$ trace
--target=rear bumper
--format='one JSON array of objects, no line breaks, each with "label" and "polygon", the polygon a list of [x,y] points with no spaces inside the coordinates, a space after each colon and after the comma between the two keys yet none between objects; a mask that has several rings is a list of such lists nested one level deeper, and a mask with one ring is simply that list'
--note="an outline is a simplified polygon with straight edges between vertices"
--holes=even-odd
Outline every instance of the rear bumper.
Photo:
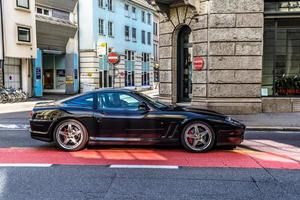
[{"label": "rear bumper", "polygon": [[30,132],[32,138],[38,140],[48,142],[52,142],[53,140],[53,138],[50,129],[52,122],[53,121],[35,120],[31,120],[30,123],[30,128],[29,132]]}]

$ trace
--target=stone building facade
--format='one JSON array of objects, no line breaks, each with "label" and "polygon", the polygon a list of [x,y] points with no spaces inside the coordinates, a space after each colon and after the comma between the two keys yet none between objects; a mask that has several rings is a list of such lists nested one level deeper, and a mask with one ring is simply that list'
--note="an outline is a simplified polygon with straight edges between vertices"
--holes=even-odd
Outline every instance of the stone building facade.
[{"label": "stone building facade", "polygon": [[[160,93],[160,99],[172,103],[186,103],[227,113],[250,113],[262,111],[261,87],[262,74],[263,36],[264,14],[264,0],[206,0],[172,1],[154,1],[161,14],[160,31],[160,72],[161,76]],[[205,61],[204,68],[200,71],[196,71],[193,66],[193,57],[202,57]],[[183,29],[187,29],[186,33],[188,39],[183,46],[179,44],[181,39],[186,36],[181,34]],[[181,55],[182,48],[190,48],[185,55]],[[191,65],[182,70],[183,65]],[[180,89],[183,85],[184,89]]]}]

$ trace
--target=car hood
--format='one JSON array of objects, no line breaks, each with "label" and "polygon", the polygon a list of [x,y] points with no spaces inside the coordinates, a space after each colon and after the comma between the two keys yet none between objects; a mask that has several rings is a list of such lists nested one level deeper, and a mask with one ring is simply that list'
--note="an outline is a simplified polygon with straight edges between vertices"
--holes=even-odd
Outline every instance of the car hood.
[{"label": "car hood", "polygon": [[224,115],[224,114],[209,110],[205,109],[202,109],[194,107],[178,106],[176,106],[172,109],[175,111],[182,111],[191,112],[199,114],[208,115],[222,117],[226,117],[226,115]]}]

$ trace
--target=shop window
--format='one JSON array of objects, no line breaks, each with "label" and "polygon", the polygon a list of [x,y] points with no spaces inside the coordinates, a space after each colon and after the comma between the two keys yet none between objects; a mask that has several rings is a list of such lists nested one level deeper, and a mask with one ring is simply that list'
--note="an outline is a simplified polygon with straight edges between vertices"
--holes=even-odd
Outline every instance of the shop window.
[{"label": "shop window", "polygon": [[29,0],[16,0],[16,3],[17,7],[25,9],[30,9],[30,4]]},{"label": "shop window", "polygon": [[134,86],[135,84],[135,77],[134,79],[135,73],[134,74],[135,64],[135,52],[130,50],[126,50],[125,53],[125,87],[127,87]]},{"label": "shop window", "polygon": [[272,0],[274,1],[266,1],[265,4],[265,13],[276,13],[281,12],[279,13],[290,12],[300,12],[300,1],[278,1]]},{"label": "shop window", "polygon": [[265,19],[264,46],[263,71],[262,88],[262,96],[300,96],[300,27],[300,19],[292,19],[289,18],[285,19]]},{"label": "shop window", "polygon": [[107,88],[112,87],[113,78],[111,73],[110,66],[107,59],[107,56],[105,55],[100,57],[100,88]]},{"label": "shop window", "polygon": [[30,28],[19,26],[17,28],[18,32],[17,30],[18,34],[18,42],[22,42],[29,43],[31,42],[30,29]]},{"label": "shop window", "polygon": [[142,53],[142,78],[141,76],[142,80],[142,85],[145,86],[149,86],[150,84],[150,54],[148,53]]}]

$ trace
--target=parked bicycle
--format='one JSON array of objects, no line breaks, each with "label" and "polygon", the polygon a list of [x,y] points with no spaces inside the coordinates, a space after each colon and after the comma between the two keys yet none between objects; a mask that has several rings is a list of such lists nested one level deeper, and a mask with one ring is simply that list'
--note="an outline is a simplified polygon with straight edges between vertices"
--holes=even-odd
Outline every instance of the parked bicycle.
[{"label": "parked bicycle", "polygon": [[1,88],[0,89],[0,103],[10,103],[23,102],[27,100],[28,98],[28,94],[20,89],[15,89],[11,87],[7,88],[3,87]]}]

